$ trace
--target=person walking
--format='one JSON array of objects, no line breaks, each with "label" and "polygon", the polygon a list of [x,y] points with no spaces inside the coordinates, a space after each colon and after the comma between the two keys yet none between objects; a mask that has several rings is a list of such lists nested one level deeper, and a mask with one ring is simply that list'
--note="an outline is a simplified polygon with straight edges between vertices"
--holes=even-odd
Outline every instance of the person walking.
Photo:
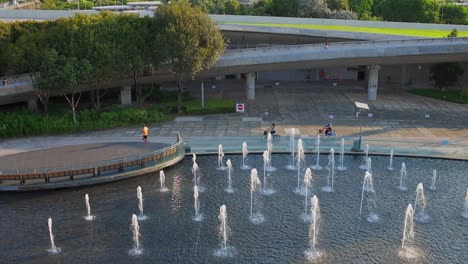
[{"label": "person walking", "polygon": [[144,143],[145,143],[149,142],[147,140],[149,133],[149,129],[145,123],[142,129],[142,139]]}]

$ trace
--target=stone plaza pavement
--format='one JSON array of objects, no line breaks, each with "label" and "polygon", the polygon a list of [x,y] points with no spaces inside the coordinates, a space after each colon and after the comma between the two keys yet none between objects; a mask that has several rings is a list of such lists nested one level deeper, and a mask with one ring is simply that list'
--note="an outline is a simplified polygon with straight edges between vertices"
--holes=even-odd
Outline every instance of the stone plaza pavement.
[{"label": "stone plaza pavement", "polygon": [[[442,153],[434,156],[468,159],[468,106],[422,97],[408,93],[406,90],[388,85],[379,87],[377,101],[368,102],[364,82],[349,82],[334,86],[332,81],[316,82],[304,82],[274,83],[257,83],[256,100],[247,103],[245,99],[245,85],[240,81],[217,81],[216,88],[212,88],[212,83],[205,83],[205,97],[220,97],[247,104],[245,113],[222,114],[198,116],[180,116],[169,122],[150,124],[150,140],[155,142],[174,143],[177,132],[181,132],[189,146],[202,152],[214,152],[217,148],[217,144],[231,144],[239,147],[243,140],[249,140],[249,145],[256,144],[263,148],[264,144],[260,136],[266,127],[275,122],[282,141],[286,141],[293,126],[310,147],[305,151],[313,151],[312,145],[318,129],[330,121],[337,132],[337,139],[324,141],[324,146],[338,146],[342,137],[346,140],[347,149],[351,149],[352,141],[359,137],[360,119],[356,116],[355,101],[369,103],[370,110],[364,113],[362,126],[365,143],[375,146],[413,149],[414,155],[418,154],[414,149],[436,150]],[[140,126],[129,127],[62,136],[10,139],[0,142],[0,156],[6,155],[33,149],[74,144],[82,144],[102,142],[140,142]],[[187,87],[195,97],[200,95],[199,83],[194,82]],[[233,147],[231,151],[240,151]]]}]

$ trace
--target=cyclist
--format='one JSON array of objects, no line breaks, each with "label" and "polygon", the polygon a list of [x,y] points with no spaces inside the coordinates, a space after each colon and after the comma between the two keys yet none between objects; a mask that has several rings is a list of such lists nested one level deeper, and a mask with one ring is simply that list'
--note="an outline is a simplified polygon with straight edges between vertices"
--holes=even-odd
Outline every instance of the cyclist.
[{"label": "cyclist", "polygon": [[326,136],[332,133],[333,129],[332,125],[333,124],[329,123],[327,125],[322,128],[319,129],[319,134],[322,134]]},{"label": "cyclist", "polygon": [[272,123],[271,127],[267,128],[264,132],[264,136],[265,136],[269,133],[273,136],[276,132],[275,123]]}]

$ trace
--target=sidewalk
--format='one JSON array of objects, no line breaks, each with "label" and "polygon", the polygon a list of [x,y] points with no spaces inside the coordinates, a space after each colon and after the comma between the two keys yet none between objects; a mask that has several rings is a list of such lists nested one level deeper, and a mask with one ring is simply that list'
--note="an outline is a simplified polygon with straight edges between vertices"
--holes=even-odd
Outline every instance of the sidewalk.
[{"label": "sidewalk", "polygon": [[[182,132],[187,144],[199,149],[205,147],[207,151],[221,144],[241,144],[243,139],[258,143],[251,143],[253,148],[262,148],[263,144],[259,138],[265,128],[273,122],[277,125],[278,134],[282,135],[281,142],[287,145],[289,128],[296,128],[301,137],[308,141],[310,147],[318,129],[330,121],[338,133],[335,140],[324,140],[323,147],[338,147],[341,138],[346,138],[347,148],[351,147],[352,139],[358,139],[361,121],[355,115],[354,101],[369,103],[371,116],[365,115],[363,119],[363,127],[364,144],[384,147],[424,149],[427,153],[431,149],[444,154],[435,156],[468,159],[468,106],[421,97],[409,93],[404,90],[379,88],[377,102],[367,102],[367,92],[362,88],[352,86],[328,86],[306,83],[281,83],[279,87],[271,86],[264,88],[261,84],[257,85],[255,101],[238,100],[246,95],[243,84],[235,81],[218,84],[216,89],[207,89],[207,96],[218,96],[222,94],[223,98],[246,103],[246,113],[242,114],[238,113],[177,118],[173,121],[150,125],[150,142],[175,143],[176,132]],[[140,127],[129,127],[62,136],[32,137],[6,140],[0,143],[0,156],[36,149],[68,145],[110,142],[140,142]],[[196,97],[200,87],[195,84],[191,91]]]}]

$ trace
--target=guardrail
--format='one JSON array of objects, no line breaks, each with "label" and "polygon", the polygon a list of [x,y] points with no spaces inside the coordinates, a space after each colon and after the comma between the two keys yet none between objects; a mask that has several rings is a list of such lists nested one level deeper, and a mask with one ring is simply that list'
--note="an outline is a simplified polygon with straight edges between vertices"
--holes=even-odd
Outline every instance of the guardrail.
[{"label": "guardrail", "polygon": [[244,53],[251,52],[257,50],[274,49],[297,48],[307,48],[328,49],[334,49],[342,47],[360,47],[367,46],[371,44],[375,44],[375,46],[382,47],[377,44],[387,45],[418,44],[422,43],[426,44],[445,43],[466,43],[468,46],[468,37],[455,38],[434,38],[414,39],[392,40],[384,40],[364,41],[342,42],[332,42],[327,44],[329,45],[325,48],[325,43],[313,44],[287,45],[274,45],[263,47],[258,45],[257,47],[249,47],[238,49],[227,50],[225,54],[234,53]]},{"label": "guardrail", "polygon": [[[19,86],[27,84],[32,84],[31,76],[28,74],[20,74],[18,75],[4,76],[0,77],[0,89],[2,88],[6,88]],[[3,83],[4,78],[7,82],[7,83],[5,86]]]},{"label": "guardrail", "polygon": [[89,175],[94,177],[98,177],[104,174],[108,175],[117,174],[136,169],[144,168],[150,165],[153,166],[157,166],[164,163],[185,155],[184,143],[183,138],[179,133],[177,136],[177,143],[168,147],[153,152],[137,155],[92,163],[81,164],[63,167],[44,168],[4,171],[0,172],[0,182],[5,181],[19,181],[21,185],[25,184],[27,180],[43,180],[47,184],[52,178],[67,177],[73,182],[75,176]]}]

